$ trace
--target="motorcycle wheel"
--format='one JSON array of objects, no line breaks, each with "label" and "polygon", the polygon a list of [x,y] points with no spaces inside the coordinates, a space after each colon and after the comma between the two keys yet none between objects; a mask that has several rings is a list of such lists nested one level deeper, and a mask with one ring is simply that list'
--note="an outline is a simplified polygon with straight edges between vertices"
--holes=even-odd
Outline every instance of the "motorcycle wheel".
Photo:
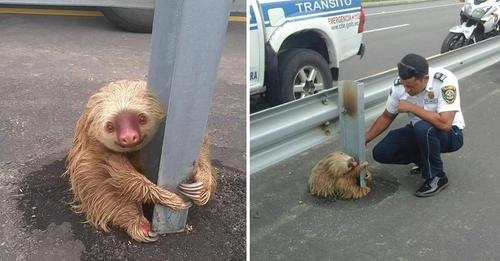
[{"label": "motorcycle wheel", "polygon": [[462,33],[456,33],[450,32],[446,37],[443,42],[441,48],[441,53],[443,53],[447,52],[451,50],[457,49],[464,46],[468,44],[470,44]]}]

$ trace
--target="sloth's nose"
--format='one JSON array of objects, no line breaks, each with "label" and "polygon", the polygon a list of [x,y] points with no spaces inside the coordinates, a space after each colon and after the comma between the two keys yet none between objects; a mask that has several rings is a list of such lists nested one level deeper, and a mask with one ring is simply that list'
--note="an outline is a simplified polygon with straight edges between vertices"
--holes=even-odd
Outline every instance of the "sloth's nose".
[{"label": "sloth's nose", "polygon": [[132,146],[137,144],[139,140],[139,134],[135,131],[131,129],[128,129],[120,133],[119,139],[120,145],[125,146]]}]

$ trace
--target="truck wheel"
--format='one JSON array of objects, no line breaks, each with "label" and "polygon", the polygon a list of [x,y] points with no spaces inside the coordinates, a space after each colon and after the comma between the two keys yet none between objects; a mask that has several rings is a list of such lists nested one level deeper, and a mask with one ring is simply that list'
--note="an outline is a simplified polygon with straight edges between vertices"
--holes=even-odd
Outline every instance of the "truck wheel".
[{"label": "truck wheel", "polygon": [[313,94],[324,89],[328,89],[332,87],[333,83],[328,64],[324,57],[312,50],[308,49],[292,49],[280,54],[278,62],[278,74],[279,79],[278,86],[268,88],[268,96],[272,105],[276,105],[302,98]]},{"label": "truck wheel", "polygon": [[127,31],[141,33],[152,33],[152,28],[154,13],[154,9],[139,9],[125,8],[109,7],[105,7],[100,9],[104,16],[115,25]]}]

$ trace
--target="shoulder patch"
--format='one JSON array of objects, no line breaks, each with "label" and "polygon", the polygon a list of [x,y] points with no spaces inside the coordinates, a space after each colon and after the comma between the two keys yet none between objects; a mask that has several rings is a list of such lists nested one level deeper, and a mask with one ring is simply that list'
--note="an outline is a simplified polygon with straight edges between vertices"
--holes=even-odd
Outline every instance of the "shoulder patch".
[{"label": "shoulder patch", "polygon": [[438,72],[434,74],[434,78],[440,80],[442,83],[447,77],[447,76],[441,73]]},{"label": "shoulder patch", "polygon": [[449,85],[441,88],[442,96],[444,100],[447,104],[452,104],[456,99],[456,87],[451,85]]},{"label": "shoulder patch", "polygon": [[395,79],[394,82],[394,86],[400,85],[401,84],[401,80],[399,77]]}]

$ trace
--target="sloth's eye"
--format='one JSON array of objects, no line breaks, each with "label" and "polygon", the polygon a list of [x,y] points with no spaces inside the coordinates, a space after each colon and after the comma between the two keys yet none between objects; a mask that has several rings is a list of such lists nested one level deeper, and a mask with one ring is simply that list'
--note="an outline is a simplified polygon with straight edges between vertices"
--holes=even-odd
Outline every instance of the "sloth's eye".
[{"label": "sloth's eye", "polygon": [[147,118],[145,114],[141,113],[138,116],[138,118],[139,124],[143,125],[147,123]]},{"label": "sloth's eye", "polygon": [[112,122],[108,121],[109,122],[106,122],[105,128],[108,133],[110,133],[114,132],[114,126]]}]

